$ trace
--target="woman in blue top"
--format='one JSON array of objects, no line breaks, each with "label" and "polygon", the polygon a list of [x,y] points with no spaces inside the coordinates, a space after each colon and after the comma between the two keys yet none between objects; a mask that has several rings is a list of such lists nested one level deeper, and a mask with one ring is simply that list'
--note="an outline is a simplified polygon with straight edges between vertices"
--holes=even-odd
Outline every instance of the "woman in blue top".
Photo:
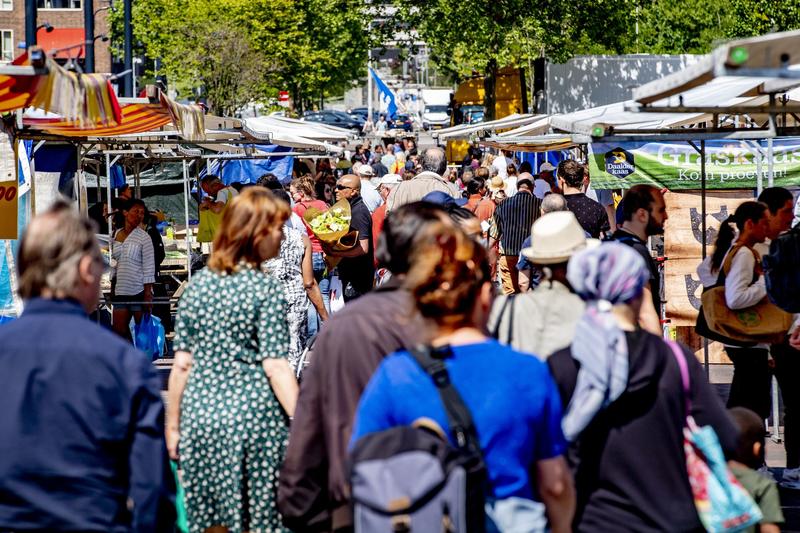
[{"label": "woman in blue top", "polygon": [[[435,323],[437,331],[431,344],[435,347],[450,345],[452,355],[445,361],[452,381],[470,411],[477,430],[493,493],[487,508],[488,523],[499,531],[540,531],[545,528],[538,498],[544,503],[552,531],[568,531],[574,511],[574,496],[571,477],[564,459],[565,443],[561,429],[560,397],[545,365],[535,357],[515,351],[487,337],[485,327],[493,296],[486,250],[451,224],[432,224],[418,241],[405,282],[414,295],[421,314]],[[358,408],[352,442],[367,434],[411,423],[422,417],[434,420],[442,428],[450,427],[439,394],[431,379],[406,351],[399,351],[384,360],[366,388]]]}]

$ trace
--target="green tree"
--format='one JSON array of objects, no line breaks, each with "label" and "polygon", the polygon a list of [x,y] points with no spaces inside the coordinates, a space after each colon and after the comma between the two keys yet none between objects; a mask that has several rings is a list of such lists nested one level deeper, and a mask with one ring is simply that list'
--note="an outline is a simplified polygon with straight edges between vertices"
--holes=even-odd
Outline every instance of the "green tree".
[{"label": "green tree", "polygon": [[[147,57],[161,60],[162,72],[167,74],[172,84],[184,95],[198,89],[208,92],[207,81],[215,76],[206,69],[236,73],[236,68],[226,64],[239,62],[243,56],[248,59],[242,65],[242,85],[233,93],[243,92],[250,95],[250,101],[260,101],[275,95],[278,90],[289,88],[300,111],[313,100],[341,91],[350,81],[364,74],[367,41],[363,3],[351,0],[176,0],[138,0],[134,4],[134,30],[136,38],[143,44]],[[219,41],[214,49],[215,34],[221,27],[226,29],[220,36],[228,38],[234,31],[243,43],[233,49],[230,41]],[[198,56],[202,53],[215,58],[204,61]],[[226,113],[234,112],[232,106],[222,105]]]},{"label": "green tree", "polygon": [[463,76],[473,71],[483,72],[486,92],[485,103],[487,121],[494,118],[495,82],[498,67],[509,65],[529,65],[531,60],[537,57],[545,57],[561,62],[578,53],[617,53],[629,39],[629,28],[635,0],[599,0],[585,1],[563,0],[544,0],[537,2],[526,0],[463,0],[456,2],[449,0],[431,0],[423,3],[418,0],[398,0],[399,13],[395,20],[414,28],[431,49],[433,59],[439,67],[457,76]]},{"label": "green tree", "polygon": [[638,53],[643,52],[655,54],[707,54],[714,46],[715,42],[725,39],[734,19],[729,0],[652,0],[648,2],[642,2],[637,11],[637,17],[639,32],[625,49],[628,52]]},{"label": "green tree", "polygon": [[747,37],[761,35],[771,32],[792,30],[800,28],[800,0],[729,0],[731,5],[732,23],[727,34],[731,37]]}]

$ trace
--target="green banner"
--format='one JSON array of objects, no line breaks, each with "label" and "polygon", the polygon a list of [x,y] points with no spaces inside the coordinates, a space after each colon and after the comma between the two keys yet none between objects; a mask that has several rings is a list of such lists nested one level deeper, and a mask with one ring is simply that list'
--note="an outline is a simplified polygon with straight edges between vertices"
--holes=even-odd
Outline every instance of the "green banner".
[{"label": "green banner", "polygon": [[[701,189],[701,165],[700,154],[688,142],[674,142],[656,143],[643,142],[639,143],[589,143],[589,167],[592,185],[596,189],[608,189],[627,188],[637,184],[648,184],[671,190]],[[757,188],[759,147],[762,153],[761,173],[764,187],[768,182],[767,141],[743,141],[715,140],[706,142],[706,188],[711,189],[732,189]],[[785,138],[773,140],[773,173],[775,186],[800,186],[800,138]]]}]

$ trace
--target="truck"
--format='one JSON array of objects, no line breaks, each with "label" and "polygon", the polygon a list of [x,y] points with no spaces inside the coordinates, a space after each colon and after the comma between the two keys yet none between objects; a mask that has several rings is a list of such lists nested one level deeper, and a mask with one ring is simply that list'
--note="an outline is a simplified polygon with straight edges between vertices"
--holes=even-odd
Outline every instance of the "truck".
[{"label": "truck", "polygon": [[448,89],[423,89],[421,92],[423,106],[421,116],[424,129],[428,130],[445,127],[450,124],[450,118],[448,112],[448,108],[452,95],[452,91]]},{"label": "truck", "polygon": [[[527,113],[528,105],[524,69],[516,67],[509,66],[498,69],[495,81],[495,101],[494,118],[499,119],[515,113]],[[485,92],[483,76],[473,76],[458,85],[449,106],[450,127],[462,124],[476,124],[484,121],[485,109]],[[446,150],[448,160],[452,163],[460,163],[466,155],[469,144],[468,140],[448,140]]]}]

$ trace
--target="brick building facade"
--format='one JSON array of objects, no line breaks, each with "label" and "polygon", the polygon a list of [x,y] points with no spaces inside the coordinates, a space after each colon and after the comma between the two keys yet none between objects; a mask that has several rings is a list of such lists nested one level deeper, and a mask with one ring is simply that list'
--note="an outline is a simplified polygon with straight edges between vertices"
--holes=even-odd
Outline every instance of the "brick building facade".
[{"label": "brick building facade", "polygon": [[[83,0],[37,0],[38,5],[37,24],[41,26],[48,22],[54,29],[48,33],[41,27],[37,33],[37,44],[48,51],[81,44],[84,39],[82,30],[84,26]],[[25,33],[25,0],[0,0],[0,62],[7,62],[24,53]],[[98,38],[95,42],[95,72],[111,73],[111,59],[110,42],[103,42]],[[94,0],[95,18],[95,35],[110,34],[107,15],[108,10],[97,11],[108,6],[108,1]],[[84,56],[84,50],[78,47],[58,53],[57,58],[62,63],[68,61],[70,57],[81,60]]]}]

